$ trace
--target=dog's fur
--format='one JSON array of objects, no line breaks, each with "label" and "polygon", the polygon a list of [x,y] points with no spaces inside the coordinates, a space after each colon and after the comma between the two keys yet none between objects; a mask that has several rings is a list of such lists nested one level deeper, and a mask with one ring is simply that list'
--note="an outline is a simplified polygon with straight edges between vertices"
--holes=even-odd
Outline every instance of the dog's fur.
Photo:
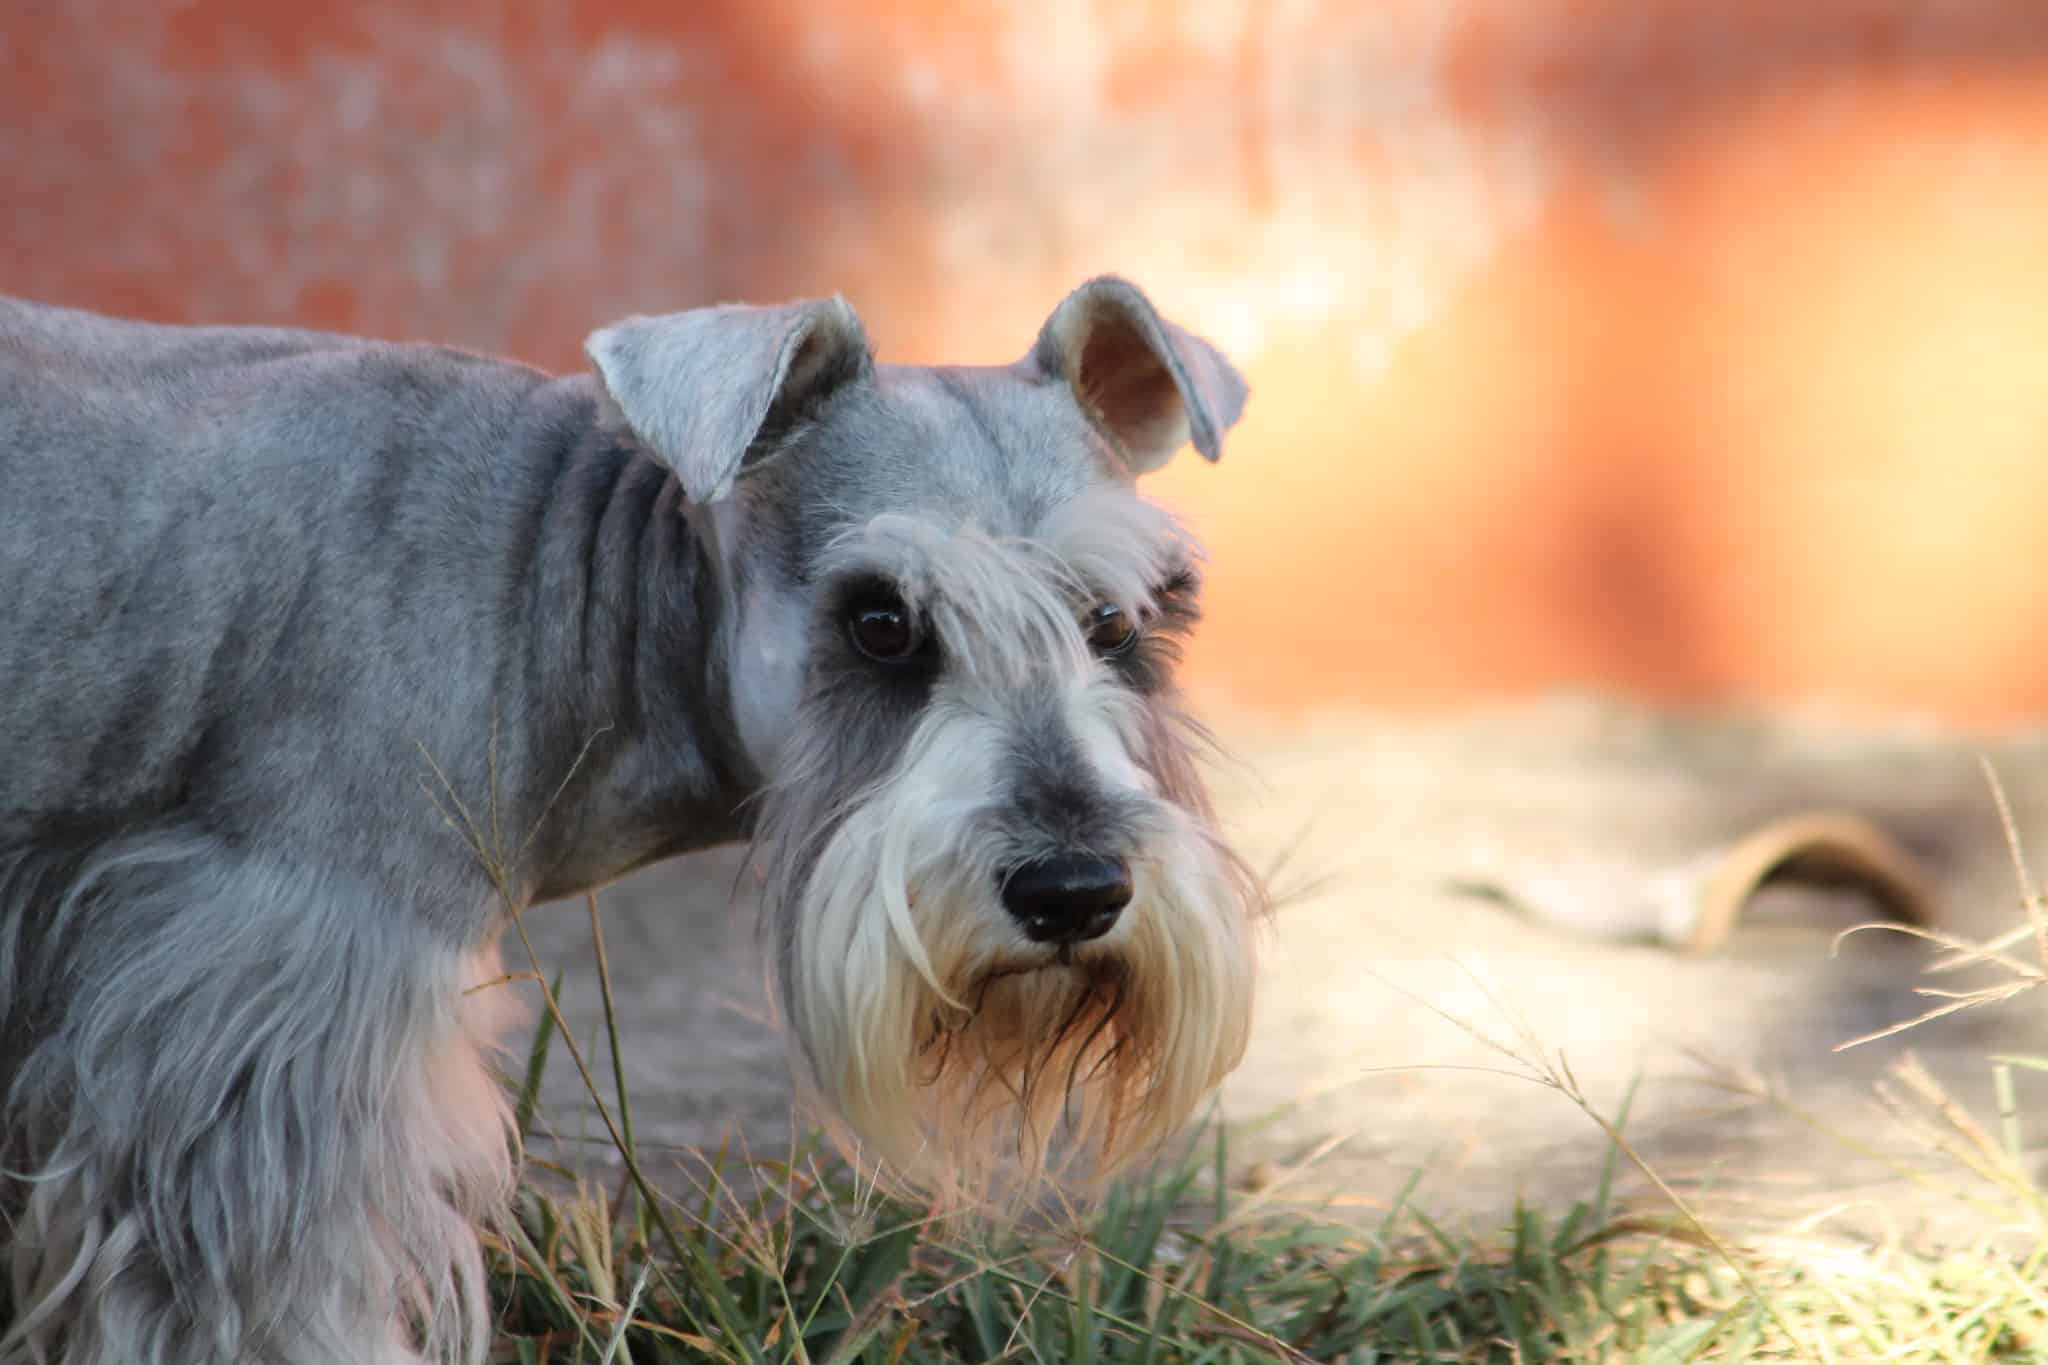
[{"label": "dog's fur", "polygon": [[[0,300],[0,1247],[15,1305],[0,1364],[214,1365],[481,1360],[489,1333],[474,1225],[503,1207],[515,1148],[488,1057],[507,1026],[495,942],[506,914],[695,847],[754,839],[778,993],[802,1081],[866,1151],[912,1189],[983,1188],[1000,1168],[1037,1178],[1055,1141],[1107,1173],[1171,1134],[1244,1049],[1260,891],[1218,841],[1171,682],[1177,642],[1195,619],[1194,547],[1133,485],[1190,441],[1213,460],[1246,395],[1235,371],[1121,280],[1098,279],[1068,296],[1019,363],[990,369],[881,367],[844,301],[704,309],[624,322],[589,339],[595,375],[559,378],[445,349],[278,330],[167,328]],[[1137,894],[1107,934],[1058,946],[1032,940],[1004,908],[1006,876],[1072,853],[1125,862]],[[847,620],[881,599],[926,643],[896,664],[862,655]],[[1092,649],[1086,626],[1106,604],[1142,627],[1128,649]]]}]

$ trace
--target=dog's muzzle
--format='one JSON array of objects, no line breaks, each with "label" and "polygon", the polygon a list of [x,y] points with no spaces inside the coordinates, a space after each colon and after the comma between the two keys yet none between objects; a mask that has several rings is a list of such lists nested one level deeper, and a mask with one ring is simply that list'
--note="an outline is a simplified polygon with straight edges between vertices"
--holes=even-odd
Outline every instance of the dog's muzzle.
[{"label": "dog's muzzle", "polygon": [[1134,895],[1129,866],[1122,861],[1084,856],[1062,856],[1027,864],[1012,870],[1002,881],[1001,900],[1032,942],[1065,945],[1096,939],[1109,932]]}]

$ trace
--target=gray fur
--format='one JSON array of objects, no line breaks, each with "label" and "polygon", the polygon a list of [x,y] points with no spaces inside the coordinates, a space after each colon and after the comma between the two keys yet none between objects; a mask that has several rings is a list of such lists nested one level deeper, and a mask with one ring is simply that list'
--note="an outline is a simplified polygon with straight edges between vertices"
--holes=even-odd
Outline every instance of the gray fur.
[{"label": "gray fur", "polygon": [[[1213,459],[1243,404],[1243,383],[1207,345],[1164,322],[1129,284],[1098,280],[1068,301],[1024,359],[1006,368],[934,370],[874,365],[855,314],[840,300],[633,318],[590,338],[594,375],[559,377],[449,350],[269,329],[173,328],[0,299],[0,969],[0,1253],[18,1318],[0,1338],[0,1365],[198,1365],[481,1360],[486,1334],[473,1223],[499,1207],[511,1162],[494,1100],[467,1117],[435,1109],[440,1065],[468,1065],[458,971],[492,942],[507,910],[597,886],[659,858],[760,833],[779,888],[771,931],[784,943],[798,934],[807,856],[918,731],[928,693],[865,672],[834,613],[848,576],[887,574],[947,640],[947,666],[1006,680],[1020,753],[1004,808],[961,824],[978,877],[1062,843],[1141,844],[1144,806],[1046,768],[1074,746],[1032,680],[1055,657],[1126,693],[1160,799],[1206,820],[1171,685],[1172,635],[1193,622],[1192,579],[1153,599],[1193,558],[1172,524],[1124,494],[1175,429]],[[1095,600],[1162,614],[1158,638],[1115,676],[1088,658],[1074,614]],[[1079,347],[1102,317],[1140,340],[1153,368],[1112,347],[1140,403],[1096,403]],[[414,1341],[378,1338],[376,1323],[423,1323]],[[1161,416],[1161,374],[1182,407]]]},{"label": "gray fur", "polygon": [[0,858],[0,900],[21,953],[10,966],[7,1164],[25,1177],[12,1199],[11,1293],[19,1313],[4,1358],[90,1362],[393,1360],[364,1329],[406,1313],[429,1327],[421,1346],[434,1359],[474,1359],[488,1339],[483,1273],[472,1227],[503,1204],[509,1161],[436,1162],[426,1050],[447,1033],[458,1000],[438,971],[444,951],[423,915],[390,915],[358,886],[258,858],[235,858],[204,834],[165,832],[115,838],[68,867],[17,851]]},{"label": "gray fur", "polygon": [[774,449],[759,439],[781,409],[792,420],[810,394],[854,377],[871,363],[866,340],[856,315],[841,298],[774,308],[716,307],[657,317],[635,317],[596,332],[585,349],[626,424],[639,435],[647,451],[676,471],[692,503],[709,505],[726,497],[750,457]]}]

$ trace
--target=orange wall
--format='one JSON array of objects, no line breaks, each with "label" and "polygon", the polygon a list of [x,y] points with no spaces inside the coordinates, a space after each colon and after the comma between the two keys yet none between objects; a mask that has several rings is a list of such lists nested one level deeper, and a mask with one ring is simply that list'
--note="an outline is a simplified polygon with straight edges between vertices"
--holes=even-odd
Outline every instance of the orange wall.
[{"label": "orange wall", "polygon": [[2048,9],[2035,0],[1273,0],[1018,0],[1010,5],[903,0],[293,5],[257,0],[172,5],[66,0],[0,17],[0,290],[168,318],[292,321],[454,341],[568,367],[589,328],[616,315],[731,297],[846,291],[890,359],[1000,359],[1019,352],[1056,296],[1088,271],[1118,268],[1243,359],[1256,397],[1222,468],[1176,467],[1161,482],[1214,548],[1211,627],[1193,662],[1206,687],[1278,709],[1356,701],[1429,707],[1563,683],[1604,682],[1667,697],[1814,696],[1995,724],[2048,714]]}]

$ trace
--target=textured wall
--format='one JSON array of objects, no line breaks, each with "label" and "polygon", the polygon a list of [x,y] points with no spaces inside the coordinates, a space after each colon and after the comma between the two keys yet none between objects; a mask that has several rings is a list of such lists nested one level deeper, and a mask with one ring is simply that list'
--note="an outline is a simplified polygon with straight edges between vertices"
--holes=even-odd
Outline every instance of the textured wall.
[{"label": "textured wall", "polygon": [[1013,3],[568,0],[292,5],[269,0],[17,0],[0,13],[0,289],[168,319],[285,320],[453,341],[567,367],[591,326],[627,311],[840,289],[857,302],[888,359],[1011,357],[1061,291],[1089,270],[1119,268],[1246,361],[1254,410],[1222,469],[1177,468],[1163,480],[1216,550],[1212,629],[1195,659],[1205,685],[1277,707],[1355,700],[1426,705],[1590,680],[1682,698],[1755,692],[1934,708],[1966,721],[2009,720],[2048,712],[2048,307],[2048,11],[2035,0],[1375,0],[1017,0]]}]

